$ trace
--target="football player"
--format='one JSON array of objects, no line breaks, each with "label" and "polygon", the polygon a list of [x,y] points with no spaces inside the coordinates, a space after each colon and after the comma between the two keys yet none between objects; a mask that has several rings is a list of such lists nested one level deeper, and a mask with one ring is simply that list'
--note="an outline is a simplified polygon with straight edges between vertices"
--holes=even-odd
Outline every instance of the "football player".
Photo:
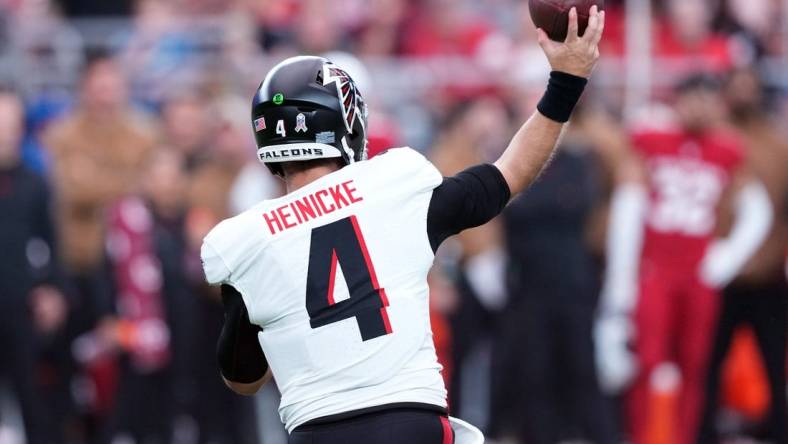
[{"label": "football player", "polygon": [[569,37],[563,42],[553,42],[539,29],[539,41],[553,69],[547,89],[533,116],[519,130],[502,156],[493,164],[478,165],[446,179],[416,150],[399,147],[366,161],[366,106],[355,84],[345,71],[323,58],[303,56],[285,60],[270,71],[253,98],[252,118],[259,159],[286,183],[288,195],[262,203],[216,226],[205,238],[201,253],[207,281],[220,286],[227,317],[216,348],[219,364],[225,383],[238,394],[252,394],[273,377],[282,393],[280,413],[293,443],[390,443],[431,444],[454,442],[453,423],[457,431],[457,442],[481,442],[481,434],[472,427],[447,416],[446,392],[436,357],[429,320],[427,275],[437,248],[447,237],[490,220],[503,209],[511,197],[525,189],[544,168],[599,56],[598,46],[604,26],[604,14],[593,6],[585,35],[578,36],[577,10],[570,11]]},{"label": "football player", "polygon": [[[695,75],[678,84],[673,116],[661,127],[650,121],[647,128],[638,128],[631,136],[632,149],[619,165],[618,184],[611,204],[606,277],[596,332],[598,360],[602,385],[610,391],[616,391],[633,382],[628,398],[629,421],[633,443],[649,443],[656,423],[656,393],[673,384],[675,372],[663,364],[674,362],[679,370],[678,402],[670,420],[675,430],[667,431],[673,444],[695,443],[703,403],[704,381],[719,309],[719,290],[728,284],[757,249],[769,230],[772,214],[768,193],[744,163],[743,150],[736,134],[726,128],[717,81],[706,75]],[[715,239],[719,225],[717,214],[729,203],[735,212],[735,223],[725,238]],[[627,347],[629,338],[633,338],[637,360],[632,359]]]}]

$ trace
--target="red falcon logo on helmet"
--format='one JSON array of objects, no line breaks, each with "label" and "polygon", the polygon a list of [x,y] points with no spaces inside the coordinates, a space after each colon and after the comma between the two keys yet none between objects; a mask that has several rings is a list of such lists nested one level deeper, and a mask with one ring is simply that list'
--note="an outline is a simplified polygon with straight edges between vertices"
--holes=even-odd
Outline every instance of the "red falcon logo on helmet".
[{"label": "red falcon logo on helmet", "polygon": [[347,73],[343,70],[330,63],[326,63],[323,67],[323,85],[326,86],[333,82],[336,84],[337,91],[340,102],[343,115],[345,119],[346,128],[350,134],[353,132],[353,126],[358,113],[363,113],[360,122],[365,127],[364,119],[366,112],[366,106],[355,84]]}]

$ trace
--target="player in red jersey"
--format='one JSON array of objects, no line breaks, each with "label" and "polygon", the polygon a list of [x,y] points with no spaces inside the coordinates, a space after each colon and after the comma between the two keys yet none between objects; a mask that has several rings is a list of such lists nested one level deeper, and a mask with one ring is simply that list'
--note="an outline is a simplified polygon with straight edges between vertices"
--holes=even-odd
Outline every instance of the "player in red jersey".
[{"label": "player in red jersey", "polygon": [[[608,264],[596,334],[602,385],[613,391],[633,382],[627,398],[628,420],[634,443],[652,442],[656,435],[667,436],[670,443],[689,444],[695,442],[702,405],[707,363],[718,312],[718,290],[732,280],[763,239],[771,223],[771,207],[764,187],[752,178],[743,164],[743,153],[735,133],[723,128],[723,105],[713,78],[694,76],[678,86],[674,120],[657,129],[652,120],[650,129],[637,131],[631,137],[631,150],[617,173],[619,184],[613,196],[608,241]],[[659,370],[666,362],[678,366],[680,378],[677,403],[668,421],[655,419],[655,389],[665,381]],[[727,235],[718,239],[718,213],[729,204],[735,212],[735,223]],[[670,431],[655,431],[654,420],[673,425]],[[632,359],[627,347],[629,340],[633,343],[636,359]]]}]

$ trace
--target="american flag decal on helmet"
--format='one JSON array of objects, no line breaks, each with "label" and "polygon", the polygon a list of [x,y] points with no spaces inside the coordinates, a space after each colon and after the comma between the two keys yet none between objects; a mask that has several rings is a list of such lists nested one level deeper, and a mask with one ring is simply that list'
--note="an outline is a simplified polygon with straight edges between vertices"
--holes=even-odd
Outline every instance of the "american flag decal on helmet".
[{"label": "american flag decal on helmet", "polygon": [[358,113],[362,113],[360,121],[363,127],[365,125],[364,116],[366,112],[366,106],[355,84],[347,73],[343,70],[330,63],[326,63],[323,67],[323,85],[326,86],[333,82],[336,84],[337,91],[346,126],[349,133],[353,133],[353,127]]},{"label": "american flag decal on helmet", "polygon": [[265,117],[261,117],[255,120],[254,121],[254,128],[256,132],[262,131],[262,130],[266,129]]}]

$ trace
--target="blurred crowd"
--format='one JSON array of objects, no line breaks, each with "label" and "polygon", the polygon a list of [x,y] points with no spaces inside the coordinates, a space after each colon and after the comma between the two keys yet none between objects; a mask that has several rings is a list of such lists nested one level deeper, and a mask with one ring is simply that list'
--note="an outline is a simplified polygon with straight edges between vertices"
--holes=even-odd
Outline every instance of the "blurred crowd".
[{"label": "blurred crowd", "polygon": [[[198,253],[202,238],[218,221],[283,192],[283,185],[257,161],[249,118],[250,95],[272,64],[298,53],[326,55],[351,73],[370,107],[370,156],[393,146],[409,145],[427,154],[445,176],[496,158],[541,97],[549,69],[537,45],[525,1],[509,0],[0,0],[0,267],[0,389],[21,414],[24,433],[8,426],[9,408],[0,402],[0,442],[59,443],[282,443],[282,427],[259,426],[270,405],[232,394],[220,381],[213,353],[223,318],[219,294],[204,283]],[[786,442],[786,255],[788,248],[788,81],[782,69],[788,57],[787,11],[779,0],[666,0],[650,2],[653,16],[647,21],[628,21],[624,1],[609,0],[602,63],[549,168],[529,191],[515,199],[499,219],[461,235],[441,248],[431,277],[433,328],[454,415],[479,425],[495,443],[619,442],[630,436],[638,443],[690,443],[677,437],[686,428],[709,442],[747,435],[767,442]],[[641,365],[634,377],[604,380],[630,363],[606,358],[594,328],[609,307],[609,263],[616,239],[610,233],[617,192],[633,181],[630,166],[639,132],[673,126],[730,134],[742,156],[736,165],[765,187],[770,205],[767,230],[737,276],[706,288],[721,307],[711,314],[695,389],[701,396],[693,413],[683,411],[689,380],[681,356]],[[645,103],[626,104],[627,29],[651,33],[651,79]],[[736,226],[735,199],[721,196],[708,230],[721,237]],[[700,319],[693,315],[655,333],[680,344]],[[684,252],[674,249],[677,279],[694,279],[699,264],[680,260]],[[655,392],[632,404],[628,391],[640,384]],[[666,179],[678,182],[699,173],[692,169]],[[638,324],[634,310],[614,313]],[[686,415],[697,417],[690,427],[681,423]],[[733,183],[719,194],[735,194]],[[649,411],[645,421],[632,411]],[[648,183],[648,167],[639,179]]]}]

